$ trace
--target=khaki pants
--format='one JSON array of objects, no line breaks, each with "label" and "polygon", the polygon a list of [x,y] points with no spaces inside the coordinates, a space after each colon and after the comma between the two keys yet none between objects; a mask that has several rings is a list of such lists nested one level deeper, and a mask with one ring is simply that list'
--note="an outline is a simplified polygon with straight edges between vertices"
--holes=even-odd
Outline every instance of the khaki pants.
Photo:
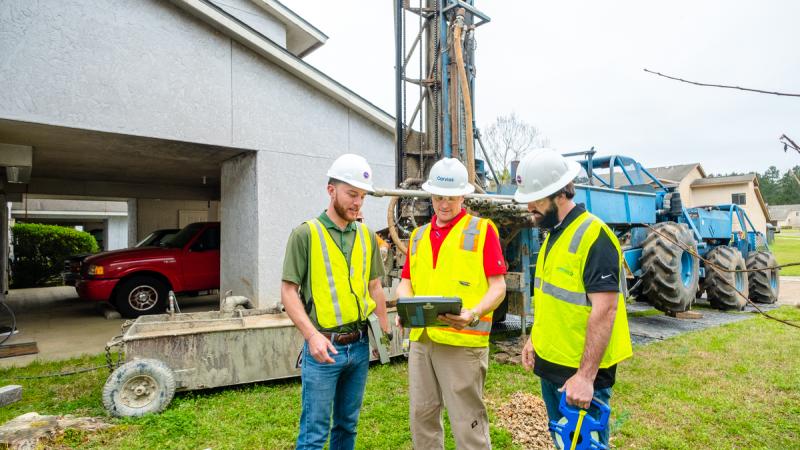
[{"label": "khaki pants", "polygon": [[416,450],[442,449],[444,445],[442,418],[442,405],[447,408],[450,423],[458,449],[491,449],[488,416],[482,399],[484,386],[488,365],[488,347],[475,348],[450,346],[432,342],[425,332],[418,341],[411,343],[409,359],[410,420],[413,445]]}]

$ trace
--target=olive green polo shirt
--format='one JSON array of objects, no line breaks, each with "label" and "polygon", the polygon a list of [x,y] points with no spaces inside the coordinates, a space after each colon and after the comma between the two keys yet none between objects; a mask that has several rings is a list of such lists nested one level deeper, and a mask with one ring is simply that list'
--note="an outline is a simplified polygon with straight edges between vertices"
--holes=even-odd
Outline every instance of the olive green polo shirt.
[{"label": "olive green polo shirt", "polygon": [[[311,292],[310,273],[310,243],[311,233],[309,227],[304,223],[292,230],[287,244],[283,267],[282,280],[296,284],[300,287],[300,296],[305,305],[306,311],[315,327],[321,329],[317,321],[315,309],[310,297]],[[340,229],[328,216],[325,210],[318,218],[344,256],[346,261],[350,261],[357,233],[356,222],[349,222],[344,229]],[[370,230],[369,235],[372,248],[371,266],[369,279],[373,280],[384,276],[385,272],[377,242],[375,233]],[[358,323],[344,324],[336,329],[328,329],[324,331],[345,332],[353,331],[358,328]]]}]

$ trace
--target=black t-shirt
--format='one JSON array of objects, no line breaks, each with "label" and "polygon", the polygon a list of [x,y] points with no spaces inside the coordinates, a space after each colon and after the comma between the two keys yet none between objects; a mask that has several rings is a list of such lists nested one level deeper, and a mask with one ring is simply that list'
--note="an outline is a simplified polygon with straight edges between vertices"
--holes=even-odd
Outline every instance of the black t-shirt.
[{"label": "black t-shirt", "polygon": [[[587,293],[604,292],[619,292],[619,256],[613,243],[605,231],[601,231],[588,253],[583,275],[584,286]],[[577,369],[553,363],[545,360],[536,353],[535,357],[534,374],[560,385],[576,373]],[[562,233],[585,209],[582,204],[577,204],[567,215],[562,222],[554,227],[550,232],[547,248],[545,250],[545,257]],[[594,382],[594,389],[601,389],[613,386],[615,382],[616,364],[606,369],[599,369]]]}]

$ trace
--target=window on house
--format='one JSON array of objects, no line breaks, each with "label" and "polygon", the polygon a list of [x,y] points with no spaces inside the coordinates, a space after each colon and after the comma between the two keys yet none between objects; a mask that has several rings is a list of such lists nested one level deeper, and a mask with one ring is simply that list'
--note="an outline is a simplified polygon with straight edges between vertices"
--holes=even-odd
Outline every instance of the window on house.
[{"label": "window on house", "polygon": [[744,193],[735,193],[733,194],[732,195],[732,203],[734,204],[741,205],[745,205],[746,203],[746,194]]}]

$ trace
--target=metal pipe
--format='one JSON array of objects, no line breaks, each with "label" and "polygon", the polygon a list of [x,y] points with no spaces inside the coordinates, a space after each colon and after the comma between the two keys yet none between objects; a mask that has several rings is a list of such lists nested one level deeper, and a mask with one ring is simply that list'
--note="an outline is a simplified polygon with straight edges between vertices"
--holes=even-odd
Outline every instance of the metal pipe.
[{"label": "metal pipe", "polygon": [[480,132],[476,128],[476,137],[483,154],[486,159],[485,160],[489,167],[491,171],[497,187],[499,191],[500,183],[499,178],[498,178],[494,168],[487,152],[482,141]]},{"label": "metal pipe", "polygon": [[[368,194],[377,197],[406,197],[429,198],[433,195],[426,191],[420,190],[398,189],[377,189],[373,192]],[[484,194],[476,193],[464,195],[465,199],[482,200],[500,204],[516,204],[527,209],[526,204],[519,204],[514,201],[513,195]]]},{"label": "metal pipe", "polygon": [[402,93],[403,73],[404,68],[403,64],[402,43],[404,29],[403,25],[404,5],[404,0],[394,0],[395,22],[395,66],[396,116],[395,135],[396,143],[395,166],[395,185],[397,185],[404,179],[403,174],[403,166],[404,168],[403,156],[405,152],[404,145],[404,130],[402,104],[403,104]]}]

